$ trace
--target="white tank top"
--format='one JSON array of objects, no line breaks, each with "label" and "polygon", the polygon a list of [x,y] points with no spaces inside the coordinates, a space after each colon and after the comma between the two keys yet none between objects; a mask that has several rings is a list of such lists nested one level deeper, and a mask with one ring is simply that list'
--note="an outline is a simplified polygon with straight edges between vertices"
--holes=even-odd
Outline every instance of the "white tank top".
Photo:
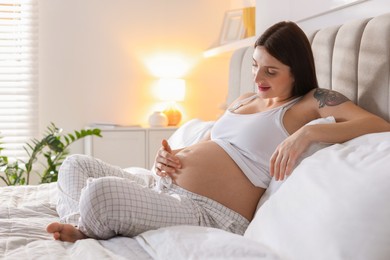
[{"label": "white tank top", "polygon": [[214,125],[211,131],[211,139],[226,151],[253,184],[258,187],[267,188],[271,180],[269,169],[269,162],[272,155],[278,145],[289,136],[283,125],[282,121],[285,111],[297,102],[301,97],[296,98],[281,106],[262,112],[250,114],[237,114],[232,112],[237,108],[255,99],[258,95],[254,95],[238,103],[229,110],[226,111],[223,115]]}]

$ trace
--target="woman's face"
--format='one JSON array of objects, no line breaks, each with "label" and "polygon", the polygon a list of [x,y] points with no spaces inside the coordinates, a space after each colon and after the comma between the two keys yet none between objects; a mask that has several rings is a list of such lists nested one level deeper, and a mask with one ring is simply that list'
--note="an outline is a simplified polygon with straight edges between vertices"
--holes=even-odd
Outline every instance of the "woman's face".
[{"label": "woman's face", "polygon": [[254,80],[258,89],[259,96],[263,98],[276,98],[277,101],[282,101],[292,97],[293,89],[293,84],[294,80],[293,76],[290,71],[290,67],[282,63],[267,52],[265,48],[261,46],[257,46],[254,51],[253,58],[252,71],[254,76]]}]

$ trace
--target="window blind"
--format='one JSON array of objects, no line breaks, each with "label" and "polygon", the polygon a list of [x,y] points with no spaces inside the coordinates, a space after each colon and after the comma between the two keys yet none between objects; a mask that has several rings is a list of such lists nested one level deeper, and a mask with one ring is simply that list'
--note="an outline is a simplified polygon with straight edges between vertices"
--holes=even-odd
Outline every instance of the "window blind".
[{"label": "window blind", "polygon": [[1,145],[4,149],[0,154],[15,158],[23,159],[26,155],[23,146],[33,138],[37,136],[38,128],[38,12],[37,0],[0,0],[0,138]]}]

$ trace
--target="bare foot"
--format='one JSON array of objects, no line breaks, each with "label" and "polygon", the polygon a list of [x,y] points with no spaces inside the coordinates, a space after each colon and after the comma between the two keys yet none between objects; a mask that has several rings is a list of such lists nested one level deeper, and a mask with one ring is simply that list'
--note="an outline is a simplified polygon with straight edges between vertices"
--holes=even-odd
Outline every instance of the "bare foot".
[{"label": "bare foot", "polygon": [[46,232],[53,234],[53,238],[56,240],[71,242],[74,242],[81,239],[86,239],[87,237],[86,235],[82,233],[79,229],[70,224],[64,224],[56,222],[52,222],[54,223],[50,223],[46,228]]}]

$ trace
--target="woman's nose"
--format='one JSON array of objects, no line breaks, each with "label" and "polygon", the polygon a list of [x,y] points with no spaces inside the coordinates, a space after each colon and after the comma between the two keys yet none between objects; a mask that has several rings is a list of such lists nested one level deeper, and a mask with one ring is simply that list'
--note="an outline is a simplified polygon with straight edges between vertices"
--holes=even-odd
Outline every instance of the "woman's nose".
[{"label": "woman's nose", "polygon": [[263,77],[261,71],[262,70],[257,70],[253,72],[254,76],[254,82],[256,83],[260,83],[258,82],[262,81]]}]

